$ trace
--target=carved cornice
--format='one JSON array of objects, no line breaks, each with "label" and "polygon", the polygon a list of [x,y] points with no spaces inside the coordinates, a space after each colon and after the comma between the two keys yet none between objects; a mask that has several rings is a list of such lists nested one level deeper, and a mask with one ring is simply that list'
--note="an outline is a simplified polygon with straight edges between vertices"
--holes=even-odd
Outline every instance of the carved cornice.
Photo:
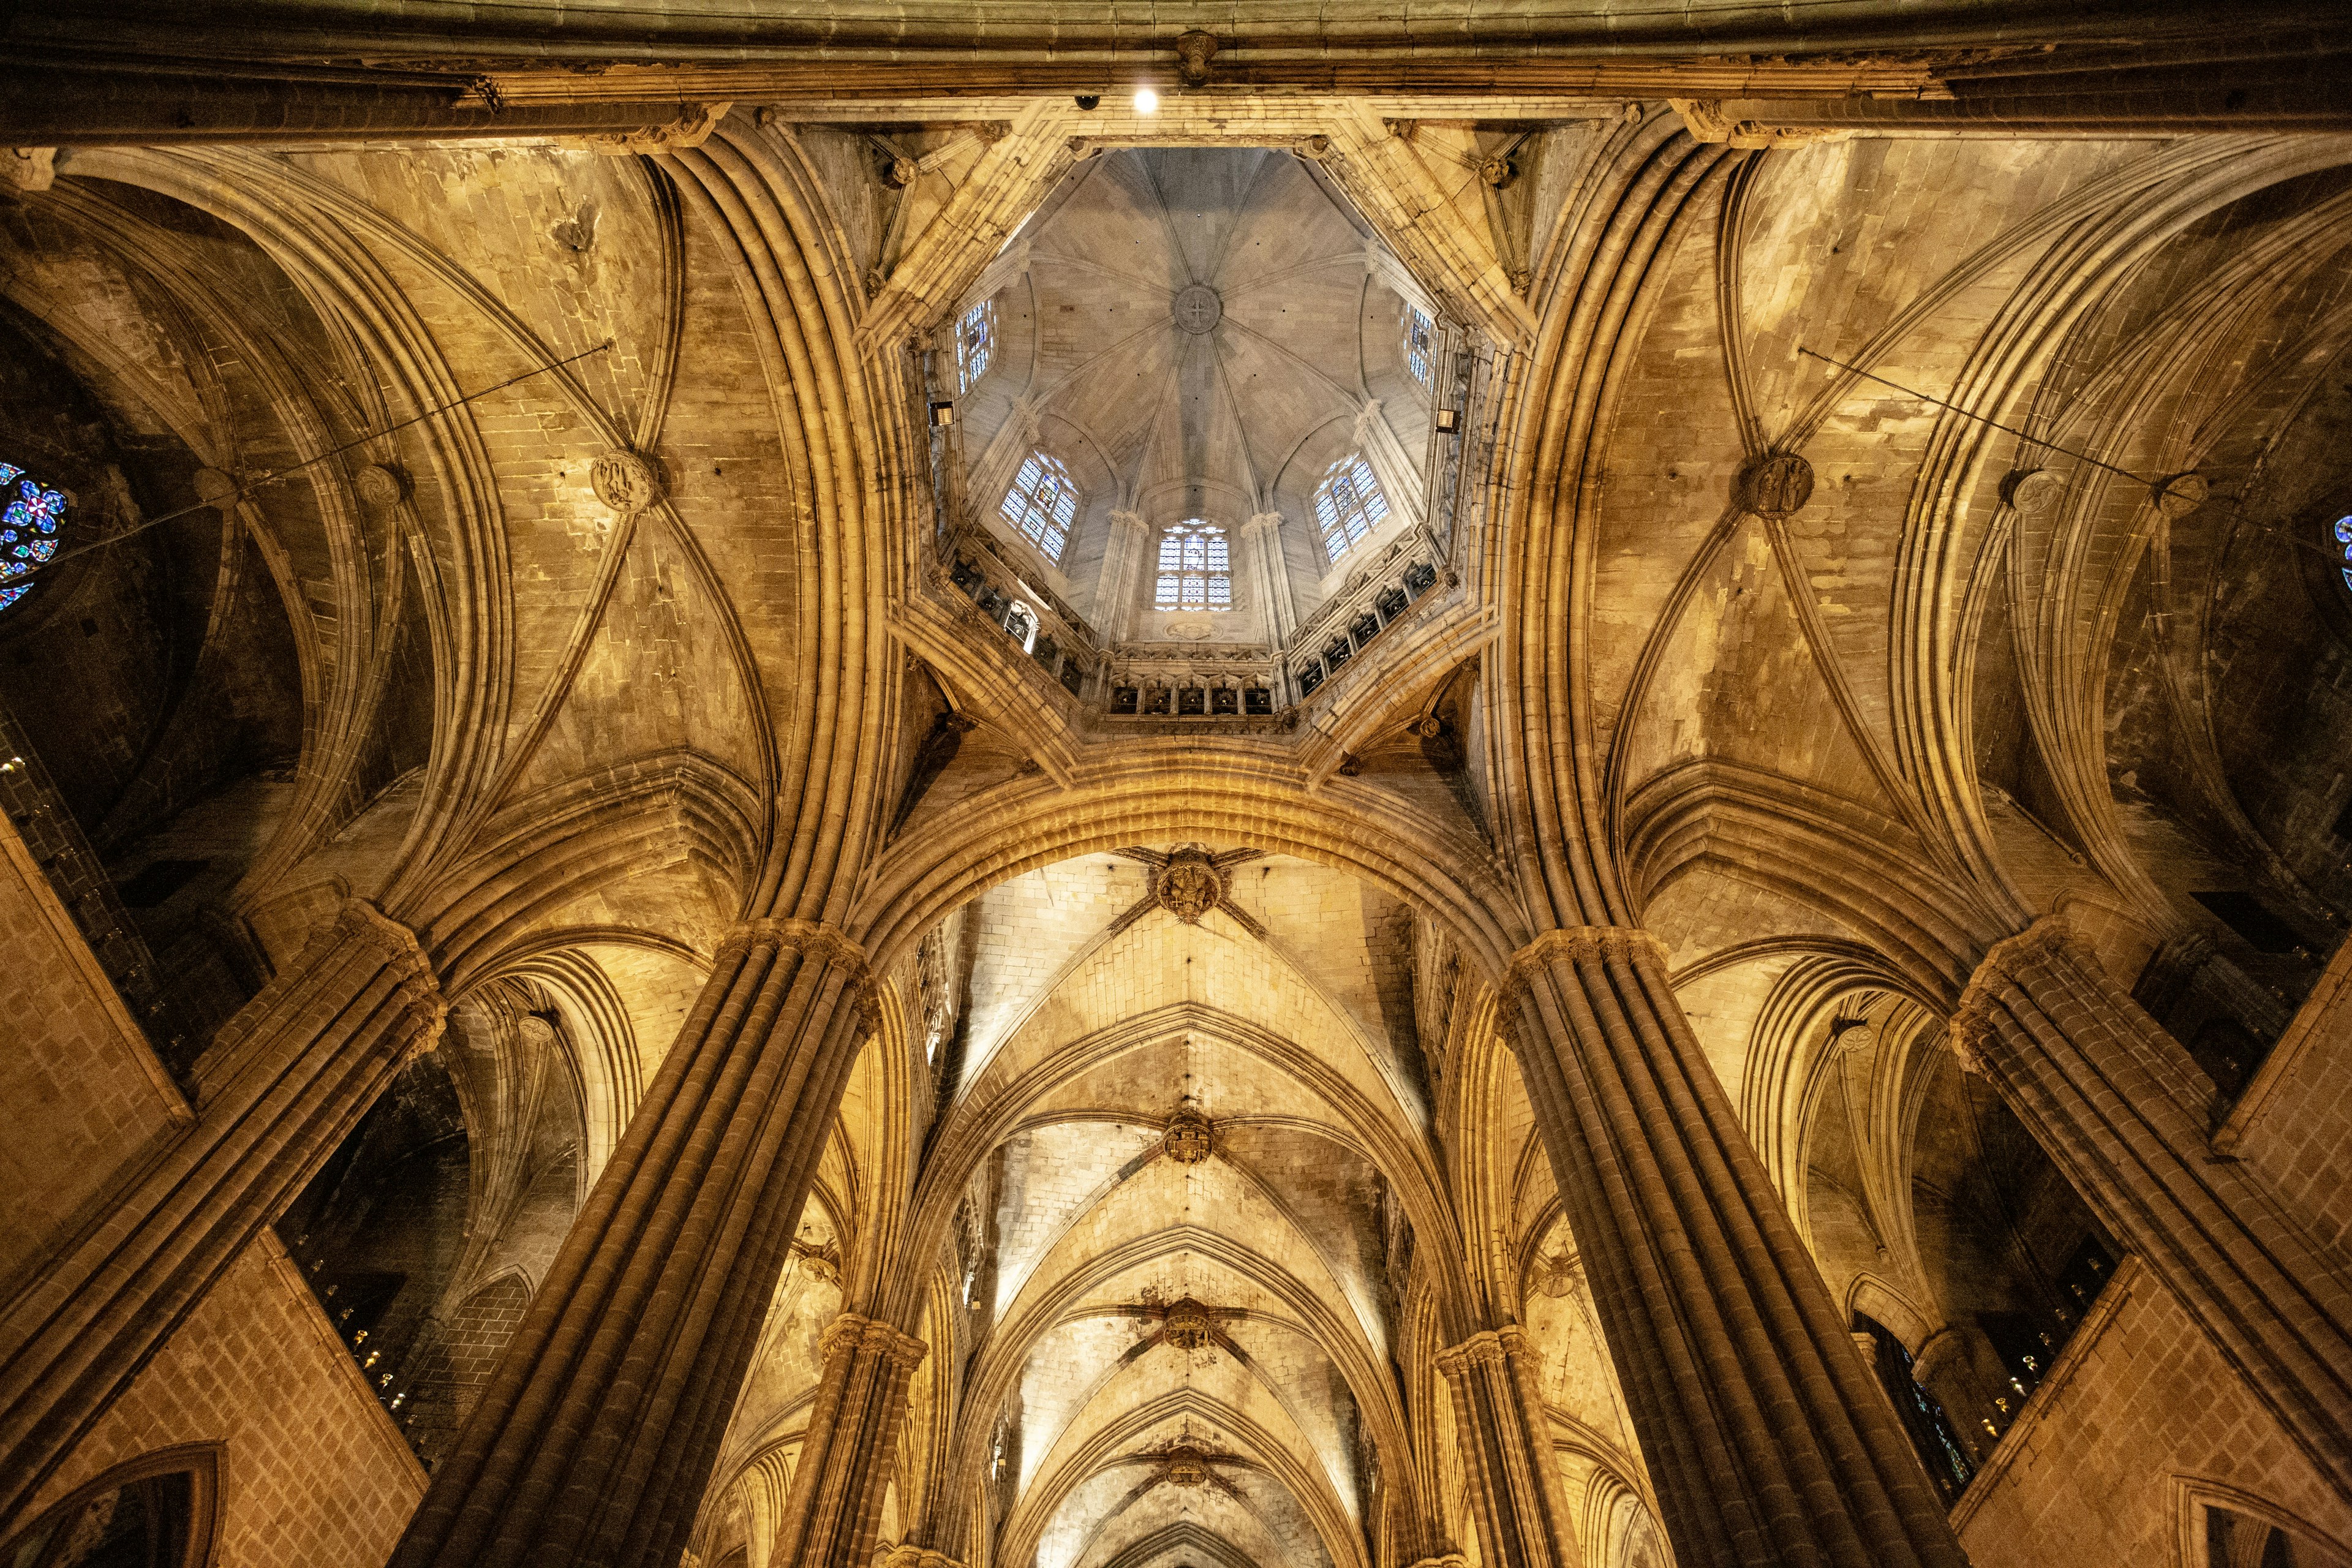
[{"label": "carved cornice", "polygon": [[838,1356],[881,1356],[901,1368],[912,1369],[928,1354],[928,1343],[874,1319],[845,1311],[830,1321],[819,1336],[819,1357],[821,1364],[829,1364]]}]

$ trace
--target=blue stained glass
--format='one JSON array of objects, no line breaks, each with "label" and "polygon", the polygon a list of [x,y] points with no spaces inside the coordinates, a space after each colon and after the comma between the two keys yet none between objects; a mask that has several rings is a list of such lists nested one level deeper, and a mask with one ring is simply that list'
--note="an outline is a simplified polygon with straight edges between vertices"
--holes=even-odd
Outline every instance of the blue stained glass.
[{"label": "blue stained glass", "polygon": [[25,470],[16,465],[0,462],[0,494],[14,484],[16,494],[0,512],[0,609],[13,604],[34,586],[28,583],[9,584],[6,580],[22,575],[54,558],[68,502],[63,493],[25,476]]},{"label": "blue stained glass", "polygon": [[2352,568],[2344,569],[2344,574],[2348,589],[2352,589]]}]

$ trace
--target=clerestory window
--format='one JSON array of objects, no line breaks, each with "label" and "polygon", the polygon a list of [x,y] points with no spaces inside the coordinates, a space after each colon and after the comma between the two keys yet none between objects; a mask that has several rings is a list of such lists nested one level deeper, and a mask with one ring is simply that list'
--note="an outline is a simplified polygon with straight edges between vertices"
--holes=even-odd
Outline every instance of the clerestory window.
[{"label": "clerestory window", "polygon": [[0,510],[0,609],[12,605],[32,589],[34,584],[11,581],[37,569],[55,557],[68,504],[63,493],[26,476],[24,468],[0,461],[0,496],[7,497],[5,510]]},{"label": "clerestory window", "polygon": [[1161,536],[1154,608],[1164,610],[1181,609],[1219,611],[1232,608],[1232,595],[1229,546],[1223,529],[1196,518],[1170,526]]},{"label": "clerestory window", "polygon": [[1080,498],[1075,485],[1062,463],[1049,454],[1035,450],[1024,461],[1000,508],[1003,518],[1034,544],[1048,560],[1058,566],[1074,527]]},{"label": "clerestory window", "polygon": [[968,310],[959,321],[956,334],[957,363],[960,391],[968,392],[986,373],[992,362],[995,332],[995,308],[992,300],[982,300]]},{"label": "clerestory window", "polygon": [[1390,506],[1368,462],[1360,453],[1351,453],[1334,462],[1314,493],[1314,509],[1327,557],[1334,563],[1367,537],[1388,517]]},{"label": "clerestory window", "polygon": [[1402,333],[1402,344],[1408,368],[1414,380],[1425,390],[1433,389],[1434,378],[1434,331],[1432,318],[1418,307],[1407,305]]}]

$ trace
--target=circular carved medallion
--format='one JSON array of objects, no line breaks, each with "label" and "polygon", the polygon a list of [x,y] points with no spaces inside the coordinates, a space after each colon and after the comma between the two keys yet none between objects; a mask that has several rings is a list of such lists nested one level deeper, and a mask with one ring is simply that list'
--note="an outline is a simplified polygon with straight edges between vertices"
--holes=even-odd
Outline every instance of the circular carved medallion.
[{"label": "circular carved medallion", "polygon": [[1204,641],[1213,635],[1213,627],[1206,620],[1173,620],[1166,624],[1165,632],[1171,638],[1186,641]]},{"label": "circular carved medallion", "polygon": [[1198,1449],[1184,1446],[1168,1452],[1166,1474],[1170,1483],[1181,1487],[1192,1487],[1200,1485],[1207,1479],[1207,1468],[1204,1458]]},{"label": "circular carved medallion", "polygon": [[2018,469],[2006,477],[2001,487],[2003,499],[2019,513],[2030,516],[2041,515],[2055,504],[2064,489],[2064,479],[2049,468]]},{"label": "circular carved medallion", "polygon": [[658,489],[650,466],[635,453],[615,449],[600,454],[593,461],[591,471],[592,487],[600,500],[616,512],[632,513],[645,510],[655,499]]},{"label": "circular carved medallion", "polygon": [[1198,1302],[1188,1297],[1169,1307],[1162,1333],[1168,1343],[1180,1350],[1193,1351],[1208,1345],[1212,1337],[1211,1321],[1205,1309]]},{"label": "circular carved medallion", "polygon": [[1210,1121],[1201,1112],[1189,1105],[1179,1109],[1170,1121],[1163,1136],[1163,1147],[1170,1158],[1181,1164],[1197,1164],[1207,1159],[1213,1151],[1213,1142]]},{"label": "circular carved medallion", "polygon": [[354,479],[354,488],[361,500],[370,508],[383,509],[396,504],[407,491],[405,476],[396,466],[386,464],[373,464],[360,469]]},{"label": "circular carved medallion", "polygon": [[1738,498],[1743,509],[1770,519],[1785,518],[1804,507],[1813,489],[1813,474],[1809,463],[1797,454],[1782,453],[1760,457],[1742,470],[1738,482]]},{"label": "circular carved medallion", "polygon": [[2155,503],[2162,515],[2169,519],[2182,518],[2204,503],[2210,492],[2208,481],[2200,474],[2190,471],[2170,476],[2153,487]]},{"label": "circular carved medallion", "polygon": [[1222,316],[1222,300],[1216,291],[1206,285],[1195,283],[1188,286],[1177,293],[1172,303],[1171,311],[1176,325],[1184,331],[1197,335],[1206,334],[1217,327]]},{"label": "circular carved medallion", "polygon": [[1186,923],[1196,923],[1223,900],[1225,890],[1224,877],[1205,851],[1193,847],[1180,850],[1156,873],[1152,891],[1158,902]]}]

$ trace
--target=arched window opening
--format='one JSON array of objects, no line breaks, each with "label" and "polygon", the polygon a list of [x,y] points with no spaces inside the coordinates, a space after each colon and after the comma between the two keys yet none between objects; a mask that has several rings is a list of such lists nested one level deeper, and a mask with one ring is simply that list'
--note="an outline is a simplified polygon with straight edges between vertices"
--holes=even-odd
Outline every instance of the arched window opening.
[{"label": "arched window opening", "polygon": [[29,592],[34,584],[10,581],[32,571],[54,558],[68,503],[63,493],[26,476],[26,470],[15,465],[0,461],[0,493],[10,496],[4,511],[0,511],[0,608],[5,608]]},{"label": "arched window opening", "polygon": [[1390,506],[1367,460],[1360,451],[1344,456],[1331,466],[1315,492],[1314,508],[1327,557],[1334,563],[1367,537],[1388,517]]},{"label": "arched window opening", "polygon": [[1001,505],[1001,516],[1041,551],[1048,560],[1058,566],[1074,528],[1079,497],[1073,480],[1059,460],[1041,451],[1034,451],[1024,461]]},{"label": "arched window opening", "polygon": [[214,1444],[195,1444],[155,1451],[112,1468],[68,1496],[0,1548],[0,1563],[11,1568],[201,1568],[212,1559],[219,1499],[219,1448]]},{"label": "arched window opening", "polygon": [[1868,1334],[1875,1345],[1874,1369],[1932,1481],[1948,1506],[1957,1500],[1976,1471],[1942,1405],[1916,1380],[1912,1357],[1894,1332],[1865,1314],[1857,1312],[1853,1319],[1855,1332]]},{"label": "arched window opening", "polygon": [[1433,388],[1434,378],[1434,331],[1432,317],[1416,306],[1407,305],[1402,333],[1402,342],[1407,366],[1413,378],[1425,391]]},{"label": "arched window opening", "polygon": [[986,373],[992,363],[995,333],[995,310],[992,300],[982,300],[968,310],[959,321],[956,334],[957,363],[960,391],[968,392]]},{"label": "arched window opening", "polygon": [[1171,526],[1161,537],[1154,608],[1164,610],[1182,609],[1221,611],[1232,607],[1230,554],[1224,529],[1196,518]]}]

